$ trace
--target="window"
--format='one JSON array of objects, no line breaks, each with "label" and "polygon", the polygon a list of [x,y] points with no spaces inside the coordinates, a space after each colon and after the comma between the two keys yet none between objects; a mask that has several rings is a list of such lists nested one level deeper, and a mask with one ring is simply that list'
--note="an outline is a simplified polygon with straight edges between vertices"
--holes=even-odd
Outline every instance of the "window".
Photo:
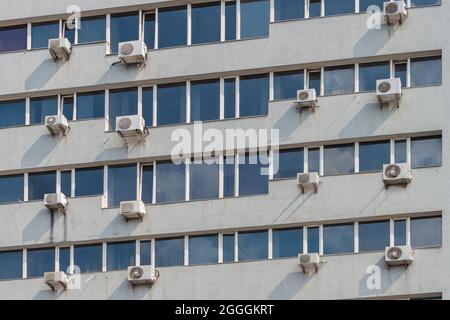
[{"label": "window", "polygon": [[111,90],[109,94],[109,122],[111,130],[115,130],[116,126],[116,117],[120,116],[133,115],[137,114],[137,104],[138,88],[132,88],[130,89],[121,89]]},{"label": "window", "polygon": [[303,253],[303,228],[291,228],[289,229],[277,229],[273,230],[273,258],[297,257],[299,253]]},{"label": "window", "polygon": [[0,102],[0,128],[4,127],[24,125],[25,123],[25,100],[16,100],[12,101],[6,101]]},{"label": "window", "polygon": [[151,241],[149,240],[147,241],[140,241],[140,265],[151,265],[152,261],[151,260],[152,253],[151,250]]},{"label": "window", "polygon": [[64,272],[68,274],[71,273],[70,266],[70,247],[67,247],[63,248],[59,248],[59,270]]},{"label": "window", "polygon": [[254,37],[267,36],[269,33],[269,0],[241,0],[240,4],[241,26],[241,39]]},{"label": "window", "polygon": [[34,98],[30,99],[30,124],[43,124],[45,121],[45,117],[51,115],[56,115],[58,112],[58,99],[55,95],[55,97],[48,97]]},{"label": "window", "polygon": [[27,50],[27,25],[18,25],[20,26],[2,27],[0,29],[0,52],[4,52],[20,50]]},{"label": "window", "polygon": [[173,238],[171,239],[158,239],[155,241],[156,267],[180,266],[184,265],[184,238]]},{"label": "window", "polygon": [[361,92],[370,91],[376,91],[376,80],[386,79],[390,78],[390,62],[378,62],[376,63],[367,63],[359,65],[359,89]]},{"label": "window", "polygon": [[329,67],[325,68],[324,85],[325,95],[329,95],[344,94],[353,93],[354,91],[355,78],[354,75],[354,65],[347,66]]},{"label": "window", "polygon": [[321,95],[321,71],[308,71],[308,88],[311,89],[315,89],[317,95]]},{"label": "window", "polygon": [[32,49],[48,48],[48,40],[50,39],[59,38],[59,21],[53,21],[55,22],[33,23],[32,26],[32,31],[31,29],[32,37]]},{"label": "window", "polygon": [[394,152],[395,163],[406,163],[407,161],[407,153],[406,149],[407,141],[405,140],[396,140],[394,144]]},{"label": "window", "polygon": [[151,127],[153,124],[153,88],[151,87],[147,87],[142,89],[142,114],[145,121],[145,123],[147,127]]},{"label": "window", "polygon": [[72,187],[71,180],[72,172],[70,171],[63,171],[62,173],[61,171],[60,181],[60,185],[61,191],[66,197],[70,197],[71,195],[71,191]]},{"label": "window", "polygon": [[443,2],[440,0],[411,0],[411,7],[425,6],[430,5],[439,5]]},{"label": "window", "polygon": [[219,165],[217,160],[210,159],[205,161],[199,160],[193,161],[190,165],[190,200],[210,199],[219,198]]},{"label": "window", "polygon": [[[81,20],[80,29],[78,29],[78,44],[85,43],[101,41],[106,41],[106,20],[105,16],[94,16],[92,17],[82,17]],[[131,40],[137,40],[135,39],[128,39]]]},{"label": "window", "polygon": [[240,232],[238,235],[238,251],[239,261],[259,260],[268,259],[268,231],[253,231],[251,232]]},{"label": "window", "polygon": [[354,224],[340,224],[338,225],[328,225],[324,226],[323,231],[323,238],[324,254],[329,254],[354,253]]},{"label": "window", "polygon": [[225,40],[232,40],[236,39],[236,1],[227,1],[225,4]]},{"label": "window", "polygon": [[380,10],[381,13],[383,10],[385,0],[359,0],[360,2],[360,12],[368,12],[369,7],[372,6],[377,6]]},{"label": "window", "polygon": [[153,197],[153,172],[154,174],[153,166],[147,165],[142,167],[142,183],[141,200],[145,203],[152,203]]},{"label": "window", "polygon": [[213,3],[197,4],[193,4],[191,14],[192,32],[192,44],[207,43],[212,42],[216,42],[220,41],[220,36],[221,2],[211,2]]},{"label": "window", "polygon": [[194,236],[189,237],[189,265],[212,264],[218,262],[218,237],[217,233],[212,235],[208,235]]},{"label": "window", "polygon": [[309,253],[319,253],[319,248],[320,242],[319,240],[320,236],[319,227],[308,227],[307,230],[307,246],[308,244],[307,251]]},{"label": "window", "polygon": [[265,166],[267,169],[267,165],[262,164],[262,160],[261,156],[255,155],[247,155],[243,156],[240,156],[239,165],[239,194],[242,195],[268,194],[268,176],[261,173],[262,170]]},{"label": "window", "polygon": [[304,75],[303,71],[290,71],[286,72],[282,72],[274,73],[274,99],[280,99],[295,98],[298,90],[304,90]]},{"label": "window", "polygon": [[107,246],[107,271],[122,270],[126,270],[130,266],[135,266],[135,259],[136,241],[130,241],[126,242],[108,243]]},{"label": "window", "polygon": [[94,167],[92,168],[85,168],[75,169],[75,196],[83,196],[98,195],[103,194],[103,189],[104,167]]},{"label": "window", "polygon": [[148,49],[154,49],[155,47],[155,36],[156,32],[155,25],[155,20],[156,16],[154,12],[148,12],[144,14],[144,41],[146,44]]},{"label": "window", "polygon": [[278,156],[278,168],[274,167],[274,178],[292,178],[297,176],[297,173],[303,173],[304,169],[303,168],[304,154],[303,149],[289,149],[285,150],[280,150]]},{"label": "window", "polygon": [[70,24],[69,21],[63,21],[63,31],[64,37],[68,39],[71,44],[75,44],[76,32],[75,26],[75,22],[73,20]]},{"label": "window", "polygon": [[220,119],[220,82],[217,78],[217,80],[207,80],[195,81],[191,82],[191,121],[202,121]]},{"label": "window", "polygon": [[112,166],[108,167],[108,203],[110,207],[117,206],[123,201],[127,201],[136,200],[136,190],[137,186],[136,182],[137,172],[137,167],[135,163],[131,165],[126,165]]},{"label": "window", "polygon": [[308,148],[308,172],[315,172],[319,173],[320,171],[320,148]]},{"label": "window", "polygon": [[63,95],[61,104],[62,106],[62,113],[67,119],[68,121],[73,120],[74,102],[74,97],[72,96],[64,96]]},{"label": "window", "polygon": [[12,175],[0,176],[0,203],[16,202],[23,200],[24,184],[24,174],[19,174],[17,175]]},{"label": "window", "polygon": [[236,111],[235,107],[236,99],[236,80],[233,78],[228,78],[230,79],[225,79],[224,84],[224,118],[235,118],[236,116]]},{"label": "window", "polygon": [[111,25],[110,29],[111,35],[110,39],[111,53],[118,53],[118,46],[120,42],[131,41],[139,39],[139,13],[125,13],[115,14],[111,15]]},{"label": "window", "polygon": [[17,279],[22,278],[22,267],[23,253],[22,249],[17,251],[4,251],[0,252],[0,280],[13,279]]},{"label": "window", "polygon": [[163,48],[176,46],[187,45],[187,6],[180,6],[178,7],[164,8],[160,8],[158,12],[158,44],[159,48]]},{"label": "window", "polygon": [[320,17],[321,15],[321,6],[322,0],[309,0],[309,17]]},{"label": "window", "polygon": [[102,272],[102,244],[95,244],[93,245],[82,245],[74,247],[74,265],[79,267],[81,272],[83,273]]},{"label": "window", "polygon": [[240,77],[240,116],[244,117],[244,116],[267,115],[268,111],[269,89],[269,78],[267,74],[261,74],[263,75],[249,76],[244,76]]},{"label": "window", "polygon": [[414,218],[411,219],[411,246],[415,248],[438,246],[442,245],[442,219],[441,215],[436,217]]},{"label": "window", "polygon": [[44,195],[50,193],[56,193],[56,174],[55,170],[50,172],[30,173],[28,175],[28,200],[40,200],[44,199]]},{"label": "window", "polygon": [[390,221],[378,221],[376,222],[369,222],[359,223],[359,249],[361,252],[370,251],[384,250],[390,243]]},{"label": "window", "polygon": [[355,12],[355,0],[324,0],[325,10],[325,16],[329,16],[342,14],[353,13]]},{"label": "window", "polygon": [[223,237],[223,262],[234,262],[235,260],[235,235],[233,234],[224,234]]},{"label": "window", "polygon": [[234,156],[230,156],[225,158],[224,165],[224,197],[233,197],[235,194],[235,160]]},{"label": "window", "polygon": [[158,85],[157,90],[157,119],[158,125],[165,125],[182,123],[186,123],[186,83],[182,83]]},{"label": "window", "polygon": [[411,59],[411,69],[410,73],[411,81],[411,87],[423,86],[432,85],[441,85],[442,81],[442,62],[441,57],[428,57],[426,58],[419,58]]},{"label": "window", "polygon": [[304,18],[305,14],[305,0],[275,0],[275,21],[280,21],[294,19]]},{"label": "window", "polygon": [[38,277],[42,277],[45,272],[50,272],[55,270],[55,248],[46,248],[42,249],[27,249],[27,277],[29,278]]},{"label": "window", "polygon": [[81,93],[77,94],[77,120],[99,118],[104,118],[105,114],[105,95],[104,91],[95,91],[97,92]]},{"label": "window", "polygon": [[354,144],[345,144],[341,145],[333,145],[324,147],[324,174],[329,175],[348,174],[354,172],[354,154],[355,156]]},{"label": "window", "polygon": [[395,62],[394,65],[394,74],[395,78],[400,78],[402,87],[406,87],[407,83],[407,63],[405,62]]},{"label": "window", "polygon": [[425,137],[411,138],[411,167],[416,168],[434,166],[439,166],[442,162],[442,136],[432,136],[430,137]]},{"label": "window", "polygon": [[365,142],[359,144],[359,172],[381,171],[384,164],[390,164],[390,141],[388,140],[384,141]]},{"label": "window", "polygon": [[181,201],[185,201],[185,164],[175,164],[171,162],[158,162],[156,166],[156,199],[157,203]]},{"label": "window", "polygon": [[397,246],[401,246],[406,245],[406,220],[395,220],[394,223],[394,245]]}]

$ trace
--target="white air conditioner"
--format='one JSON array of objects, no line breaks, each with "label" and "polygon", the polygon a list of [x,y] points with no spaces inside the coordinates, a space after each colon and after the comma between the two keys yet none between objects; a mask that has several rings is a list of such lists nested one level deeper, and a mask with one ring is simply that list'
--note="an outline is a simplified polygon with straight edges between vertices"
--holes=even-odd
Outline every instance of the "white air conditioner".
[{"label": "white air conditioner", "polygon": [[52,212],[56,210],[56,211],[60,211],[65,212],[66,206],[67,208],[68,202],[66,196],[61,192],[58,193],[44,194],[44,205]]},{"label": "white air conditioner", "polygon": [[297,93],[297,98],[296,103],[299,109],[308,108],[312,109],[314,111],[315,107],[317,107],[317,103],[318,103],[316,91],[315,89],[306,89],[304,90],[298,90]]},{"label": "white air conditioner", "polygon": [[318,190],[320,180],[319,173],[315,172],[311,172],[309,173],[298,173],[297,176],[297,184],[301,187],[302,191],[303,192],[304,192],[306,188],[312,188],[316,193]]},{"label": "white air conditioner", "polygon": [[377,80],[376,85],[377,95],[378,99],[381,104],[386,103],[392,104],[399,107],[402,94],[401,79],[399,78],[394,78],[392,79]]},{"label": "white air conditioner", "polygon": [[393,246],[391,247],[386,247],[385,250],[385,261],[387,265],[391,266],[402,265],[407,266],[413,262],[413,253],[414,253],[411,247],[412,246]]},{"label": "white air conditioner", "polygon": [[70,56],[71,52],[71,45],[70,41],[66,38],[58,38],[54,39],[49,39],[48,42],[48,48],[50,53],[52,57],[55,61],[62,59],[68,60]]},{"label": "white air conditioner", "polygon": [[141,219],[145,216],[146,212],[146,208],[144,202],[140,200],[135,200],[137,201],[126,201],[120,202],[120,213],[127,219]]},{"label": "white air conditioner", "polygon": [[401,0],[402,1],[392,1],[384,2],[384,14],[386,18],[387,23],[392,24],[398,23],[402,23],[406,19],[408,15],[407,8],[405,1]]},{"label": "white air conditioner", "polygon": [[56,288],[60,286],[65,289],[67,288],[68,280],[67,276],[64,272],[60,271],[58,272],[45,272],[44,275],[44,280],[47,285],[53,290],[58,289]]},{"label": "white air conditioner", "polygon": [[118,56],[122,63],[127,64],[136,64],[145,62],[147,59],[147,47],[144,41],[140,40],[135,41],[131,41],[123,42],[119,43],[118,48]]},{"label": "white air conditioner", "polygon": [[116,117],[116,132],[124,138],[131,137],[140,137],[144,138],[147,132],[146,126],[145,125],[145,121],[143,117],[139,115],[129,115],[123,116]]},{"label": "white air conditioner", "polygon": [[61,134],[66,135],[70,129],[69,123],[67,119],[64,115],[51,115],[45,117],[45,124],[50,133],[53,135],[63,133]]},{"label": "white air conditioner", "polygon": [[134,285],[138,285],[145,284],[150,285],[154,284],[159,276],[159,272],[152,266],[150,265],[146,265],[148,266],[134,266],[128,267],[128,281]]},{"label": "white air conditioner", "polygon": [[318,272],[318,270],[322,262],[321,261],[320,255],[317,253],[308,253],[304,254],[299,254],[298,257],[298,264],[302,269],[304,273],[314,271],[314,272]]},{"label": "white air conditioner", "polygon": [[387,164],[383,165],[383,181],[386,186],[391,185],[400,184],[405,186],[412,181],[412,174],[409,163],[399,163],[397,164]]}]

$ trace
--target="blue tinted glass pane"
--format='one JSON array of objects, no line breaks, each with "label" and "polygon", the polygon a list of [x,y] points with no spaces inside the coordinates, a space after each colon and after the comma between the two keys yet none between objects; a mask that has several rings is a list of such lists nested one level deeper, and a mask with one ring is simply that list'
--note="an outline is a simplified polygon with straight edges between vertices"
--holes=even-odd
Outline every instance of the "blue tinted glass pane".
[{"label": "blue tinted glass pane", "polygon": [[104,167],[95,167],[93,168],[84,168],[75,170],[75,196],[98,195],[103,193],[103,185]]},{"label": "blue tinted glass pane", "polygon": [[235,164],[234,157],[227,157],[224,164],[224,197],[233,197],[235,194]]},{"label": "blue tinted glass pane", "polygon": [[236,114],[235,113],[236,91],[236,82],[234,78],[232,79],[225,79],[224,84],[224,117],[227,118],[235,118]]},{"label": "blue tinted glass pane", "polygon": [[281,99],[292,98],[296,97],[297,90],[303,90],[304,86],[304,76],[303,71],[292,71],[286,72],[274,73],[274,99]]},{"label": "blue tinted glass pane", "polygon": [[125,270],[130,266],[135,266],[135,257],[136,241],[128,241],[130,242],[110,243],[107,244],[107,271],[121,270]]},{"label": "blue tinted glass pane", "polygon": [[0,127],[14,126],[23,125],[25,124],[25,100],[17,100],[15,101],[8,101],[0,102]]},{"label": "blue tinted glass pane", "polygon": [[104,91],[96,91],[98,92],[82,93],[77,94],[77,120],[85,119],[98,118],[103,118],[105,113],[104,111],[105,105],[105,96]]},{"label": "blue tinted glass pane", "polygon": [[15,202],[23,199],[24,185],[24,174],[19,174],[21,175],[16,175],[0,176],[0,203]]},{"label": "blue tinted glass pane", "polygon": [[146,15],[145,13],[144,28],[144,41],[146,44],[148,49],[154,49],[155,33],[155,14],[153,13],[147,13]]},{"label": "blue tinted glass pane", "polygon": [[180,266],[184,265],[184,238],[177,238],[173,239],[158,239],[155,243],[156,267],[176,266]]},{"label": "blue tinted glass pane", "polygon": [[71,44],[74,44],[75,42],[75,26],[74,24],[70,24],[66,22],[64,25],[64,37],[68,39]]},{"label": "blue tinted glass pane", "polygon": [[325,68],[324,89],[325,95],[352,93],[354,92],[355,77],[354,76],[354,67],[352,64],[351,66],[329,67]]},{"label": "blue tinted glass pane", "polygon": [[417,86],[436,85],[440,85],[442,82],[442,61],[441,57],[432,57],[430,58],[421,58],[411,59],[411,86],[413,87]]},{"label": "blue tinted glass pane", "polygon": [[[360,2],[360,12],[367,12],[369,7],[372,6],[376,6],[380,9],[376,11],[378,11],[382,12],[383,10],[385,0],[359,0]],[[369,12],[373,12],[373,9],[372,11]]]},{"label": "blue tinted glass pane", "polygon": [[386,79],[390,78],[390,62],[380,62],[378,63],[360,64],[359,71],[359,86],[361,92],[366,91],[376,91],[376,80]]},{"label": "blue tinted glass pane", "polygon": [[278,154],[278,167],[276,166],[277,162],[274,160],[274,178],[289,178],[296,177],[298,173],[303,173],[304,158],[303,149],[291,149],[289,150],[280,150]]},{"label": "blue tinted glass pane", "polygon": [[390,221],[378,221],[380,222],[359,223],[359,249],[361,252],[368,251],[383,250],[389,245],[390,241]]},{"label": "blue tinted glass pane", "polygon": [[267,164],[262,164],[258,156],[254,155],[248,155],[244,156],[241,156],[239,162],[239,195],[245,195],[264,194],[268,193],[268,174],[261,174],[261,168],[267,168]]},{"label": "blue tinted glass pane", "polygon": [[140,265],[151,265],[151,241],[141,241],[140,244]]},{"label": "blue tinted glass pane", "polygon": [[209,235],[195,236],[189,237],[189,265],[210,264],[218,262],[218,235],[217,234],[213,235]]},{"label": "blue tinted glass pane", "polygon": [[69,270],[70,262],[70,248],[68,247],[64,248],[60,248],[59,251],[59,270],[69,274],[70,268]]},{"label": "blue tinted glass pane", "polygon": [[152,203],[153,195],[153,166],[144,166],[142,170],[142,196],[141,194],[142,199],[141,200],[145,203]]},{"label": "blue tinted glass pane", "polygon": [[186,123],[186,83],[178,83],[176,84],[162,85],[158,85],[157,90],[157,117],[158,125],[166,125],[171,124]]},{"label": "blue tinted glass pane", "polygon": [[442,217],[434,217],[430,218],[419,218],[411,219],[411,243],[412,247],[416,248],[434,246],[440,246],[442,243]]},{"label": "blue tinted glass pane", "polygon": [[312,149],[308,149],[308,172],[319,172],[320,170],[320,149],[318,148],[310,148]]},{"label": "blue tinted glass pane", "polygon": [[432,5],[440,5],[442,2],[442,0],[411,0],[411,7],[423,6]]},{"label": "blue tinted glass pane", "polygon": [[191,82],[191,121],[202,121],[220,119],[220,80],[207,80],[205,81],[195,81]]},{"label": "blue tinted glass pane", "polygon": [[137,173],[136,165],[132,165],[110,166],[108,169],[108,200],[109,206],[118,206],[123,201],[127,201],[136,200],[136,171]]},{"label": "blue tinted glass pane", "polygon": [[307,245],[308,243],[307,252],[310,253],[319,253],[319,228],[317,227],[313,227],[311,228],[307,228]]},{"label": "blue tinted glass pane", "polygon": [[212,42],[216,42],[220,41],[220,14],[221,6],[220,2],[211,3],[192,5],[191,20],[192,18],[192,44],[205,43]]},{"label": "blue tinted glass pane", "polygon": [[74,99],[73,97],[64,97],[63,102],[63,114],[67,119],[68,121],[73,120]]},{"label": "blue tinted glass pane", "polygon": [[238,249],[239,261],[258,260],[267,259],[268,255],[268,231],[259,231],[257,232],[240,232],[238,235]]},{"label": "blue tinted glass pane", "polygon": [[21,26],[4,27],[0,28],[0,52],[3,52],[19,50],[25,50],[27,47],[27,25],[19,25]]},{"label": "blue tinted glass pane", "polygon": [[405,163],[407,162],[406,155],[406,140],[398,140],[400,141],[395,141],[395,163]]},{"label": "blue tinted glass pane", "polygon": [[18,251],[10,251],[0,252],[0,280],[11,279],[15,279],[22,278],[22,264],[23,254],[22,250]]},{"label": "blue tinted glass pane", "polygon": [[56,193],[56,172],[44,172],[40,173],[30,173],[28,176],[28,200],[39,200],[44,199],[44,195],[50,193]]},{"label": "blue tinted glass pane", "polygon": [[236,39],[236,3],[237,2],[234,1],[230,2],[226,2],[225,7],[225,40],[232,40]]},{"label": "blue tinted glass pane", "polygon": [[321,16],[321,0],[310,0],[309,9],[309,17],[317,17]]},{"label": "blue tinted glass pane", "polygon": [[325,175],[332,175],[354,173],[354,144],[346,144],[348,145],[325,146],[324,151],[324,171]]},{"label": "blue tinted glass pane", "polygon": [[101,272],[102,270],[102,244],[97,244],[93,245],[75,246],[74,249],[74,264],[79,267],[82,273]]},{"label": "blue tinted glass pane", "polygon": [[244,76],[240,78],[240,116],[245,116],[266,115],[268,112],[269,88],[269,78],[267,74],[252,76]]},{"label": "blue tinted glass pane", "polygon": [[109,123],[112,130],[115,130],[116,122],[116,117],[118,116],[133,115],[137,114],[137,100],[138,92],[137,88],[128,89],[112,90],[111,89],[109,97]]},{"label": "blue tinted glass pane", "polygon": [[247,38],[263,36],[267,36],[269,33],[269,0],[241,0],[240,4],[241,22],[241,39]]},{"label": "blue tinted glass pane", "polygon": [[117,14],[111,15],[111,39],[110,43],[111,47],[111,53],[118,53],[118,44],[121,42],[137,40],[139,39],[139,13],[127,13],[125,14]]},{"label": "blue tinted glass pane", "polygon": [[234,252],[235,246],[235,239],[234,234],[227,234],[223,236],[223,261],[226,262],[232,262],[234,261],[235,251]]},{"label": "blue tinted glass pane", "polygon": [[185,201],[185,167],[184,163],[179,165],[171,162],[158,162],[156,168],[156,177],[157,181],[156,188],[156,199],[157,203],[171,202],[176,201]]},{"label": "blue tinted glass pane", "polygon": [[317,95],[320,95],[321,93],[321,72],[309,72],[308,78],[308,88],[311,89],[315,89]]},{"label": "blue tinted glass pane", "polygon": [[411,164],[412,168],[424,167],[441,165],[442,161],[442,140],[441,136],[436,136],[432,137],[411,138]]},{"label": "blue tinted glass pane", "polygon": [[332,225],[324,226],[323,231],[323,238],[324,254],[354,253],[354,224],[346,224],[344,225]]},{"label": "blue tinted glass pane", "polygon": [[179,6],[181,7],[164,8],[160,8],[158,12],[158,42],[159,48],[178,46],[187,44],[187,6]]},{"label": "blue tinted glass pane", "polygon": [[153,124],[153,89],[152,87],[142,88],[142,100],[143,98],[142,105],[142,113],[147,127],[151,127]]},{"label": "blue tinted glass pane", "polygon": [[338,14],[353,13],[355,12],[355,1],[353,0],[323,0],[325,1],[324,6],[325,4],[325,16],[338,15]]},{"label": "blue tinted glass pane", "polygon": [[[95,17],[89,17],[81,18],[80,28],[78,31],[78,43],[84,43],[100,41],[106,41],[106,16],[97,16]],[[131,40],[137,40],[135,39],[128,39]]]},{"label": "blue tinted glass pane", "polygon": [[304,18],[304,13],[305,4],[304,0],[275,0],[275,20],[278,21],[284,20]]},{"label": "blue tinted glass pane", "polygon": [[394,64],[395,74],[395,78],[400,78],[402,87],[406,87],[407,68],[407,64],[405,63]]},{"label": "blue tinted glass pane", "polygon": [[48,48],[48,40],[50,39],[59,38],[59,20],[54,22],[49,22],[32,24],[32,49],[43,48]]},{"label": "blue tinted glass pane", "polygon": [[71,178],[72,172],[70,171],[63,171],[65,172],[61,172],[61,192],[68,197],[72,196],[71,195]]},{"label": "blue tinted glass pane", "polygon": [[27,277],[30,278],[35,277],[39,277],[43,276],[45,272],[50,272],[55,270],[55,248],[46,248],[44,249],[37,249],[27,250]]},{"label": "blue tinted glass pane", "polygon": [[30,124],[43,124],[46,116],[52,115],[56,115],[58,110],[58,102],[57,97],[46,97],[44,98],[32,98],[30,101]]},{"label": "blue tinted glass pane", "polygon": [[406,245],[406,220],[397,220],[395,221],[394,222],[394,244],[395,246],[399,246]]},{"label": "blue tinted glass pane", "polygon": [[190,200],[208,199],[219,198],[219,163],[208,163],[200,161],[197,161],[190,164]]},{"label": "blue tinted glass pane", "polygon": [[390,140],[386,141],[381,141],[362,143],[359,144],[359,152],[360,172],[375,171],[383,169],[383,164],[390,164]]},{"label": "blue tinted glass pane", "polygon": [[303,228],[294,228],[292,229],[283,229],[273,230],[273,258],[292,257],[296,257],[299,253],[303,253]]}]

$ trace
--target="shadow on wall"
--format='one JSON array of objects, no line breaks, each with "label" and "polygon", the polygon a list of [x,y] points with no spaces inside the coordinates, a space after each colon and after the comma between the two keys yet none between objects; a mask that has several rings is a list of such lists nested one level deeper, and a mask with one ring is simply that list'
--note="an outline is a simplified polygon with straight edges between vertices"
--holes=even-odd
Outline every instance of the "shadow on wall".
[{"label": "shadow on wall", "polygon": [[[272,127],[279,130],[279,135],[280,141],[288,140],[292,133],[293,133],[301,126],[302,120],[305,121],[310,116],[310,112],[300,112],[293,103],[283,112],[281,116]],[[283,106],[272,106],[272,108],[286,108]]]},{"label": "shadow on wall", "polygon": [[302,272],[299,267],[299,272],[292,272],[287,275],[269,294],[269,299],[278,300],[284,300],[293,299],[298,293],[313,277],[318,275],[315,273],[309,275]]},{"label": "shadow on wall", "polygon": [[47,59],[42,62],[29,76],[25,81],[25,90],[31,90],[40,89],[44,87],[53,76],[57,73],[59,68],[59,64],[54,62],[52,59]]},{"label": "shadow on wall", "polygon": [[55,151],[55,147],[65,139],[56,139],[49,134],[42,134],[28,149],[23,155],[21,159],[21,167],[34,167],[40,165],[45,158],[49,159]]},{"label": "shadow on wall", "polygon": [[111,300],[122,300],[126,299],[137,300],[143,300],[147,296],[151,289],[150,286],[144,285],[134,286],[129,283],[127,279],[124,279],[120,284],[111,294],[108,299]]},{"label": "shadow on wall", "polygon": [[[368,30],[356,43],[353,47],[353,56],[358,57],[374,56],[388,43],[390,39],[390,35],[391,31],[389,26],[385,24],[381,24],[381,29],[368,29],[367,25],[359,26]],[[369,25],[373,25],[375,19],[373,15],[367,13],[367,22]]]},{"label": "shadow on wall", "polygon": [[[133,234],[136,229],[140,226],[141,222],[139,219],[132,219],[127,222],[123,216],[119,212],[119,208],[111,209],[102,210],[103,215],[111,215],[113,216],[109,224],[105,227],[101,233],[100,238],[108,238],[112,236],[117,236],[119,235],[124,236],[128,236]],[[149,218],[147,215],[144,219]]]},{"label": "shadow on wall", "polygon": [[51,213],[46,208],[42,208],[38,213],[34,215],[32,219],[25,227],[22,232],[22,240],[25,242],[35,242],[41,239],[48,234],[48,237],[51,238],[51,227],[52,229]]},{"label": "shadow on wall", "polygon": [[314,193],[299,193],[280,213],[273,221],[273,223],[279,223],[280,221],[284,222],[289,220],[289,219],[310,197],[314,195]]}]

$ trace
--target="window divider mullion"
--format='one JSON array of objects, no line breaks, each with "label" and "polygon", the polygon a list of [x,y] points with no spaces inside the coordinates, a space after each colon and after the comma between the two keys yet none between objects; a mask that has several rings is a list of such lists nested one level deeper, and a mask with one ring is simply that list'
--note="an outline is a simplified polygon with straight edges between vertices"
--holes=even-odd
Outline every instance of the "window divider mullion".
[{"label": "window divider mullion", "polygon": [[188,79],[186,82],[186,123],[190,123],[191,121],[191,83]]},{"label": "window divider mullion", "polygon": [[270,21],[269,19],[270,23],[276,22],[275,21],[275,0],[271,0],[269,1],[270,9]]},{"label": "window divider mullion", "polygon": [[269,72],[269,101],[273,101],[274,99],[274,72]]},{"label": "window divider mullion", "polygon": [[306,254],[308,251],[308,228],[307,226],[303,226],[303,254]]},{"label": "window divider mullion", "polygon": [[273,230],[274,229],[270,228],[268,230],[268,260],[272,260],[273,258]]},{"label": "window divider mullion", "polygon": [[138,238],[135,243],[136,244],[135,251],[135,264],[136,266],[140,266],[141,265],[140,256],[140,241]]},{"label": "window divider mullion", "polygon": [[156,169],[157,163],[155,160],[153,163],[153,169],[152,186],[152,204],[156,204],[156,182],[157,184]]},{"label": "window divider mullion", "polygon": [[324,243],[323,239],[324,227],[325,226],[321,225],[319,227],[319,255],[321,255],[321,257],[324,253],[324,246],[323,241]]},{"label": "window divider mullion", "polygon": [[219,81],[220,81],[220,117],[219,115],[220,120],[223,120],[225,117],[225,95],[224,97],[225,91],[225,79],[221,77]]},{"label": "window divider mullion", "polygon": [[190,158],[185,158],[185,201],[189,201],[190,199],[190,165],[191,161]]},{"label": "window divider mullion", "polygon": [[354,253],[359,253],[359,223],[360,222],[356,221],[354,223]]},{"label": "window divider mullion", "polygon": [[153,108],[152,112],[153,118],[153,122],[152,124],[155,128],[157,125],[157,114],[158,116],[157,107],[158,109],[157,101],[158,87],[156,83],[153,87],[152,91],[153,93]]},{"label": "window divider mullion", "polygon": [[240,0],[236,0],[236,40],[240,40],[241,38],[241,21]]},{"label": "window divider mullion", "polygon": [[77,120],[77,92],[74,92],[73,97],[73,111],[72,120]]},{"label": "window divider mullion", "polygon": [[159,10],[158,8],[155,8],[155,32],[154,45],[154,49],[158,49],[159,45],[158,46],[159,36],[159,24],[158,20]]},{"label": "window divider mullion", "polygon": [[27,248],[24,248],[22,251],[22,278],[25,279],[27,278]]},{"label": "window divider mullion", "polygon": [[220,41],[223,42],[225,41],[226,25],[225,26],[226,21],[225,12],[225,0],[221,0],[220,3]]},{"label": "window divider mullion", "polygon": [[234,262],[238,262],[239,260],[239,253],[238,251],[239,249],[238,240],[239,242],[238,237],[239,236],[238,231],[235,231],[234,236]]},{"label": "window divider mullion", "polygon": [[394,219],[390,219],[390,225],[389,236],[390,234],[389,241],[389,246],[394,246],[395,244],[395,221]]},{"label": "window divider mullion", "polygon": [[360,154],[359,156],[360,145],[358,141],[356,142],[355,143],[355,150],[354,161],[355,173],[359,173],[360,171]]},{"label": "window divider mullion", "polygon": [[223,263],[223,233],[219,233],[218,236],[218,262],[219,264]]},{"label": "window divider mullion", "polygon": [[102,244],[102,272],[107,272],[107,244],[108,243],[104,242]]},{"label": "window divider mullion", "polygon": [[309,163],[308,147],[304,147],[303,150],[303,172],[305,173],[309,172]]},{"label": "window divider mullion", "polygon": [[411,219],[409,216],[406,220],[406,244],[407,246],[411,246]]},{"label": "window divider mullion", "polygon": [[390,164],[396,163],[395,162],[395,139],[390,139]]},{"label": "window divider mullion", "polygon": [[72,170],[71,168],[71,192],[70,196],[73,197],[77,196],[76,195],[76,183],[75,178],[76,180],[76,172],[74,167]]},{"label": "window divider mullion", "polygon": [[192,43],[192,27],[191,29],[192,21],[192,4],[189,2],[188,1],[187,8],[187,45],[191,45]]},{"label": "window divider mullion", "polygon": [[224,185],[225,181],[224,176],[225,156],[224,155],[220,155],[219,158],[219,197],[220,199],[224,198]]},{"label": "window divider mullion", "polygon": [[186,235],[184,237],[184,266],[188,266],[189,264],[189,237],[190,236]]}]

